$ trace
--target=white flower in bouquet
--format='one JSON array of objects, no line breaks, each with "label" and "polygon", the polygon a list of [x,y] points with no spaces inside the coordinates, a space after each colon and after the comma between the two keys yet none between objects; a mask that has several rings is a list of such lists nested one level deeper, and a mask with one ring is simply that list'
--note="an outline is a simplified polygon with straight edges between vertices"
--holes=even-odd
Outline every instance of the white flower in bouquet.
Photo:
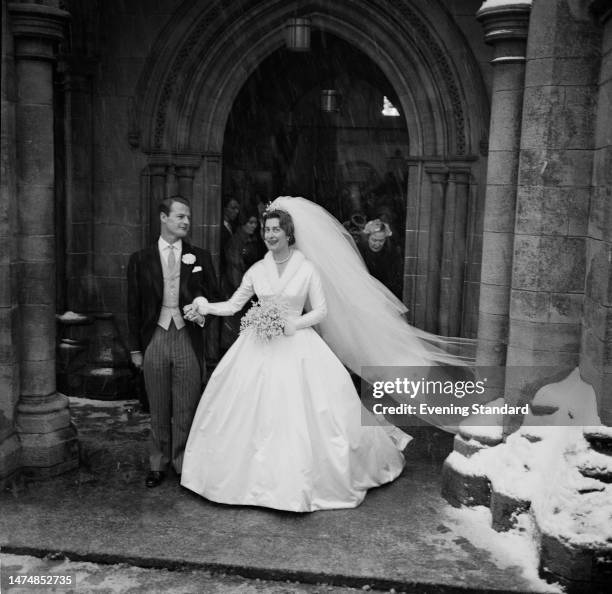
[{"label": "white flower in bouquet", "polygon": [[286,316],[286,308],[276,302],[270,301],[268,302],[256,302],[241,319],[240,330],[241,333],[250,332],[254,333],[259,340],[268,341],[283,334]]}]

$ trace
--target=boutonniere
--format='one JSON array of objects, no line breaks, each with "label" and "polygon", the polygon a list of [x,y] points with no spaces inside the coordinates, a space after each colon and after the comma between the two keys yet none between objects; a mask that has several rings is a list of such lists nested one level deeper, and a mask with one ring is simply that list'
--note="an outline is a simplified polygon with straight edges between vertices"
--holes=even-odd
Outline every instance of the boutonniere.
[{"label": "boutonniere", "polygon": [[195,255],[191,253],[187,253],[183,255],[181,259],[183,263],[187,265],[191,265],[195,263],[196,259]]}]

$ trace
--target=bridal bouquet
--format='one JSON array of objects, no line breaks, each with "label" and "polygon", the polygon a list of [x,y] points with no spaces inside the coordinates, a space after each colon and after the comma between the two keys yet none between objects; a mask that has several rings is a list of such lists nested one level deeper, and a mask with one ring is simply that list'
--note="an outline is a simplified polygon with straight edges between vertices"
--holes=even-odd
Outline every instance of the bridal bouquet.
[{"label": "bridal bouquet", "polygon": [[246,314],[242,317],[240,325],[240,332],[254,332],[256,337],[260,340],[264,341],[268,341],[278,336],[282,336],[285,323],[286,308],[275,302],[254,302],[253,305]]}]

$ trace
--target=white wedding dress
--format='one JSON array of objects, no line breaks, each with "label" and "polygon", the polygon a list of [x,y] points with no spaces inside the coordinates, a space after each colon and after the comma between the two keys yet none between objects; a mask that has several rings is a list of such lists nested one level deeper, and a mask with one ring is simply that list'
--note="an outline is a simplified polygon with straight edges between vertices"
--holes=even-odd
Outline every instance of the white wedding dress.
[{"label": "white wedding dress", "polygon": [[[291,336],[280,336],[265,342],[250,333],[241,334],[212,374],[197,410],[186,447],[181,485],[215,502],[260,506],[297,512],[354,507],[361,503],[368,489],[393,481],[403,470],[404,458],[401,452],[411,438],[395,428],[377,425],[369,413],[363,408],[348,372],[313,327],[325,317],[327,308],[317,269],[297,249],[293,254],[280,278],[270,253],[247,271],[239,288],[228,302],[209,304],[210,314],[229,315],[239,311],[255,293],[261,301],[274,300],[286,307],[290,318],[296,320],[297,332]],[[369,426],[362,420],[365,414],[370,416]]]}]

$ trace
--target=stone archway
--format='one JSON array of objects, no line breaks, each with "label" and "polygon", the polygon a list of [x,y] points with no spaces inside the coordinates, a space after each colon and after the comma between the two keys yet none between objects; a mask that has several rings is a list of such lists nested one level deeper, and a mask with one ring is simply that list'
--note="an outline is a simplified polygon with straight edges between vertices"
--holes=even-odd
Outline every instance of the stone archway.
[{"label": "stone archway", "polygon": [[408,171],[404,296],[411,309],[412,323],[443,334],[474,333],[477,308],[479,261],[466,266],[479,247],[479,188],[484,168],[477,149],[488,132],[488,104],[476,62],[460,31],[441,5],[423,0],[409,3],[398,0],[358,0],[350,3],[331,3],[320,0],[287,3],[280,0],[251,0],[238,5],[216,2],[205,4],[189,0],[182,5],[158,39],[140,78],[136,99],[143,151],[149,155],[149,166],[143,174],[143,208],[146,212],[154,201],[175,188],[194,199],[195,240],[218,254],[223,136],[228,115],[239,90],[261,61],[284,45],[284,23],[297,13],[311,18],[313,28],[328,32],[358,47],[377,64],[395,88],[410,132]]}]

